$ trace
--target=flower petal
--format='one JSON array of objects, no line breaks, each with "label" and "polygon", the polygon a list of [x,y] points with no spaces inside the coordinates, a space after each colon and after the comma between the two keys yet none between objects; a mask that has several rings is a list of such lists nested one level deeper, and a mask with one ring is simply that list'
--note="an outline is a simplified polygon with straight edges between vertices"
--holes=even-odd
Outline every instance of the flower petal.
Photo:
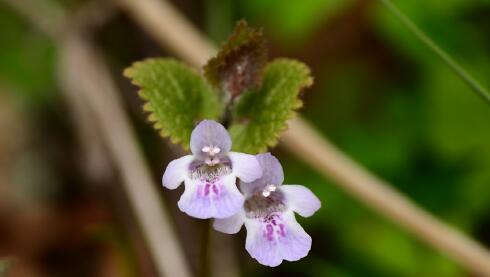
[{"label": "flower petal", "polygon": [[256,180],[262,176],[262,169],[258,161],[254,155],[247,154],[235,152],[230,152],[229,157],[232,163],[232,169],[234,174],[244,182],[248,183]]},{"label": "flower petal", "polygon": [[280,214],[272,221],[266,222],[256,219],[251,219],[244,222],[247,230],[246,248],[250,255],[257,260],[261,264],[273,267],[278,266],[283,260],[292,261],[298,260],[306,256],[311,248],[312,239],[296,221],[292,211]]},{"label": "flower petal", "polygon": [[220,148],[221,153],[225,153],[230,151],[232,143],[230,136],[226,129],[220,123],[210,120],[203,120],[196,126],[192,132],[191,137],[190,144],[191,150],[193,154],[198,155],[202,154],[202,149],[207,146],[214,146]]},{"label": "flower petal", "polygon": [[300,185],[284,185],[280,187],[285,196],[286,203],[291,209],[299,214],[304,217],[308,217],[312,215],[321,207],[321,203],[319,199],[313,194],[313,192],[304,186]]},{"label": "flower petal", "polygon": [[240,231],[245,219],[245,215],[243,209],[232,216],[227,218],[219,219],[215,219],[213,225],[214,229],[220,232],[222,232],[228,234],[234,234]]},{"label": "flower petal", "polygon": [[162,177],[162,185],[169,189],[174,189],[178,187],[184,180],[188,174],[189,170],[189,166],[193,159],[193,155],[187,155],[177,159],[176,159],[169,163]]},{"label": "flower petal", "polygon": [[187,179],[185,183],[185,190],[178,203],[179,208],[184,212],[191,216],[202,219],[211,218],[226,218],[233,215],[242,208],[244,201],[244,197],[238,190],[236,186],[236,177],[232,174],[219,177],[212,181],[195,180]]},{"label": "flower petal", "polygon": [[269,184],[273,184],[277,186],[281,185],[284,179],[283,170],[281,165],[279,161],[274,156],[269,153],[265,153],[263,154],[259,154],[255,156],[260,165],[262,169],[262,176],[258,179],[252,182],[243,183],[240,187],[246,195],[251,195],[257,191],[262,189]]}]

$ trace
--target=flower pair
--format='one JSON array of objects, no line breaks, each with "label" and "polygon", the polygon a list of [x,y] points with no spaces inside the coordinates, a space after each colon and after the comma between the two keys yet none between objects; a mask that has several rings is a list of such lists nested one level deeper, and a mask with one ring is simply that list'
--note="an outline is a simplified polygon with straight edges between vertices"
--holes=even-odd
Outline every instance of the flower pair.
[{"label": "flower pair", "polygon": [[[179,208],[188,215],[199,218],[215,218],[214,229],[229,234],[237,233],[244,224],[247,230],[246,248],[252,257],[262,264],[270,266],[277,266],[284,260],[295,261],[305,257],[311,248],[311,238],[296,221],[294,212],[306,217],[310,216],[321,207],[319,199],[306,187],[299,185],[283,185],[283,170],[278,160],[269,153],[254,156],[242,153],[231,152],[231,139],[226,129],[219,123],[205,119],[192,131],[190,144],[192,155],[188,155],[172,161],[167,167],[162,179],[163,186],[175,190],[183,181],[186,188],[178,203]],[[237,177],[239,186],[240,191],[237,186]]]}]

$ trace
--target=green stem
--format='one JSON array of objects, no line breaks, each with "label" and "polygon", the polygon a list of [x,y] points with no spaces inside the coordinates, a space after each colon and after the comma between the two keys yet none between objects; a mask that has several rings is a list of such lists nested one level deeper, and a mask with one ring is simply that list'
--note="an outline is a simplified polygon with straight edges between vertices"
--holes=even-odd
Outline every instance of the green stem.
[{"label": "green stem", "polygon": [[210,236],[211,224],[211,220],[207,219],[203,225],[201,242],[200,257],[200,265],[199,269],[198,276],[203,277],[207,277],[211,276],[210,257],[209,252]]},{"label": "green stem", "polygon": [[235,100],[235,98],[231,97],[230,98],[225,105],[225,110],[222,117],[221,121],[223,125],[226,129],[229,129],[231,123],[232,117],[232,110]]},{"label": "green stem", "polygon": [[486,88],[485,88],[479,83],[448,54],[443,50],[431,39],[421,30],[404,14],[393,4],[391,0],[380,0],[404,25],[412,31],[421,42],[427,46],[430,50],[444,61],[464,82],[472,88],[474,92],[488,104],[490,105],[490,94]]}]

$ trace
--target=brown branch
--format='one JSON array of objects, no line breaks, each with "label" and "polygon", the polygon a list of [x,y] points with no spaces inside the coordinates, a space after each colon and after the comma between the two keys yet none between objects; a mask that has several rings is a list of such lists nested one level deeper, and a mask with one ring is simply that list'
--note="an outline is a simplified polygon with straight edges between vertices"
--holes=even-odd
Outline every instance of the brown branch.
[{"label": "brown branch", "polygon": [[117,90],[111,78],[108,68],[91,44],[79,34],[76,30],[72,30],[65,40],[61,54],[65,77],[74,87],[78,87],[80,92],[79,97],[83,98],[89,104],[98,125],[112,158],[122,177],[127,196],[134,211],[147,241],[148,247],[159,272],[163,276],[190,276],[184,256],[175,233],[169,224],[170,220],[157,191],[157,186],[153,181],[146,162],[138,146],[136,137],[131,127],[129,119],[124,110]]},{"label": "brown branch", "polygon": [[430,245],[456,260],[473,272],[486,276],[490,276],[490,256],[487,250],[475,241],[465,236],[416,205],[407,198],[392,188],[393,186],[383,181],[369,172],[350,158],[317,132],[308,123],[301,119],[289,121],[289,130],[285,132],[282,138],[283,145],[297,156],[319,172],[325,177],[334,180],[340,187],[365,204],[426,242]]},{"label": "brown branch", "polygon": [[[323,176],[335,180],[336,184],[369,207],[397,224],[429,245],[451,257],[472,272],[485,276],[490,276],[490,252],[475,241],[446,224],[422,209],[394,189],[392,185],[382,181],[349,158],[322,136],[303,120],[299,119],[289,122],[289,129],[284,135],[282,139],[283,144],[289,151],[320,172]],[[195,66],[201,66],[215,51],[197,30],[190,27],[190,23],[165,0],[116,0],[145,28],[148,33],[159,40],[162,45],[167,47],[179,56]]]},{"label": "brown branch", "polygon": [[154,0],[146,0],[142,1],[136,0],[114,0],[133,16],[137,22],[143,26],[145,30],[161,44],[170,50],[176,53],[185,60],[195,65],[201,65],[205,63],[210,56],[215,50],[214,46],[210,43],[208,39],[195,30],[194,26],[184,17],[170,4],[166,1]]},{"label": "brown branch", "polygon": [[[93,117],[88,111],[85,103],[77,98],[76,92],[66,89],[64,80],[59,80],[67,104],[72,112],[73,121],[75,125],[76,136],[81,147],[81,161],[88,176],[93,180],[99,183],[111,173],[107,170],[110,168],[105,153],[99,134],[92,128]],[[62,36],[62,30],[66,17],[63,9],[54,3],[49,1],[29,0],[2,0],[22,15],[36,28],[47,35],[55,41],[59,40]]]},{"label": "brown branch", "polygon": [[[107,66],[87,38],[82,37],[79,29],[74,25],[64,38],[61,31],[66,28],[64,12],[61,8],[49,1],[35,0],[2,0],[28,19],[34,26],[60,44],[61,60],[60,80],[62,87],[67,90],[67,100],[73,108],[81,130],[80,138],[84,143],[91,144],[86,141],[93,137],[94,123],[102,133],[101,136],[115,165],[122,177],[125,191],[138,220],[154,262],[160,275],[165,276],[190,276],[190,272],[175,233],[171,226],[167,213],[156,189],[158,186],[153,181],[128,118],[123,108],[119,94],[112,80]],[[82,25],[84,22],[75,22]],[[86,130],[91,127],[91,131]],[[82,103],[77,104],[73,101]]]}]

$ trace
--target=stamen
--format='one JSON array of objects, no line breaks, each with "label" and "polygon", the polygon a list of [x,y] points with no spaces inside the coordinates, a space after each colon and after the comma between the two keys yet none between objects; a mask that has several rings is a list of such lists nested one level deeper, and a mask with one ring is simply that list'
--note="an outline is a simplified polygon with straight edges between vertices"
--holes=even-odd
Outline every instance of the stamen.
[{"label": "stamen", "polygon": [[275,184],[276,189],[274,192],[270,191],[275,189],[271,186],[267,185],[263,190],[256,193],[246,198],[244,206],[245,211],[248,218],[262,218],[271,214],[284,211],[286,207],[284,203],[284,196],[280,190]]},{"label": "stamen", "polygon": [[220,148],[215,146],[216,147],[212,147],[212,148],[209,152],[210,155],[213,156],[221,152],[221,149]]},{"label": "stamen", "polygon": [[216,157],[214,158],[207,158],[205,159],[205,163],[209,166],[214,166],[220,163],[220,159]]},{"label": "stamen", "polygon": [[210,156],[214,156],[222,151],[221,150],[219,147],[211,145],[208,146],[206,146],[201,149],[202,152],[205,153],[209,154]]},{"label": "stamen", "polygon": [[271,193],[272,192],[276,191],[277,186],[272,184],[269,184],[263,189],[262,194],[264,197],[269,197]]},{"label": "stamen", "polygon": [[189,168],[191,172],[191,178],[194,179],[206,179],[204,180],[214,179],[215,177],[219,177],[230,174],[232,170],[232,166],[231,162],[227,156],[218,156],[212,157],[208,155],[204,155],[206,156],[201,159],[197,159],[192,162]]}]

